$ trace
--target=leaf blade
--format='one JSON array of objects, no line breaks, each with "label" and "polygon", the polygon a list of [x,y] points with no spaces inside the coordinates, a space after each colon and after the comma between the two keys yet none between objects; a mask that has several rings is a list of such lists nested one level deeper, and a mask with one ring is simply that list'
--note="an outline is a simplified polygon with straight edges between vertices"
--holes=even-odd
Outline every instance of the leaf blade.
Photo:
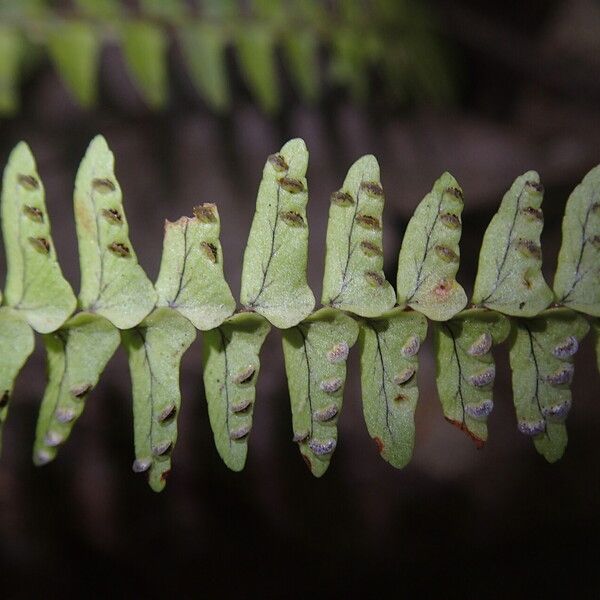
[{"label": "leaf blade", "polygon": [[308,224],[306,216],[306,207],[308,200],[307,184],[305,176],[308,162],[308,152],[302,139],[293,139],[286,143],[278,154],[270,156],[265,165],[257,198],[256,209],[243,259],[242,280],[240,300],[244,306],[263,315],[276,327],[285,328],[293,326],[309,315],[315,304],[314,296],[308,285],[306,275],[308,255]]},{"label": "leaf blade", "polygon": [[324,307],[296,326],[282,331],[282,342],[292,413],[294,438],[307,465],[315,477],[321,477],[328,468],[332,454],[337,444],[337,419],[342,407],[343,392],[346,375],[346,359],[349,350],[358,338],[358,325],[352,318],[335,309]]},{"label": "leaf blade", "polygon": [[229,318],[217,328],[206,332],[203,338],[203,377],[210,422],[216,448],[227,467],[234,471],[241,471],[245,465],[256,397],[256,384],[260,369],[260,350],[271,328],[267,320],[259,315],[251,313],[239,313]]},{"label": "leaf blade", "polygon": [[431,320],[442,321],[448,320],[466,306],[467,300],[464,290],[456,280],[460,257],[459,243],[462,229],[461,216],[464,204],[462,190],[453,176],[446,172],[435,183],[431,192],[427,194],[418,206],[406,229],[398,259],[397,288],[397,300],[399,306],[408,306],[422,313]]},{"label": "leaf blade", "polygon": [[369,434],[374,440],[383,459],[396,468],[404,468],[412,458],[415,430],[414,417],[419,391],[417,386],[418,352],[427,332],[427,319],[417,312],[394,309],[376,319],[361,321],[358,341],[360,352],[361,381],[363,412]]}]

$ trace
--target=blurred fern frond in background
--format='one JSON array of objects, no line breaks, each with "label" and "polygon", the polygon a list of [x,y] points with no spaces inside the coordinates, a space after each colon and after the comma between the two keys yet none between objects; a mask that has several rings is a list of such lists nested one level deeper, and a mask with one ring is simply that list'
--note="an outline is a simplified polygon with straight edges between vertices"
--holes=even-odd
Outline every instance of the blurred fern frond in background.
[{"label": "blurred fern frond in background", "polygon": [[168,105],[172,57],[180,57],[191,82],[204,103],[214,111],[225,112],[230,108],[237,75],[259,106],[269,114],[276,114],[282,105],[287,81],[304,102],[313,104],[330,94],[349,93],[355,101],[375,100],[389,106],[411,102],[445,103],[453,98],[453,74],[433,17],[423,4],[412,0],[332,0],[324,3],[316,0],[136,0],[0,0],[0,115],[11,115],[19,110],[21,84],[41,61],[50,60],[75,101],[86,109],[97,103],[101,85],[100,66],[103,48],[118,46],[130,80],[150,109],[159,109]]}]

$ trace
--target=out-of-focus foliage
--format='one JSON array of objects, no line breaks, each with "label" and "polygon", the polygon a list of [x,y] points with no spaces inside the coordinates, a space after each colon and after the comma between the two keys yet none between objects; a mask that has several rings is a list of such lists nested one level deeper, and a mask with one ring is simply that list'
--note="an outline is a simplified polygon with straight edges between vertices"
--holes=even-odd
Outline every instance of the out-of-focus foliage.
[{"label": "out-of-focus foliage", "polygon": [[305,102],[314,103],[327,92],[347,91],[356,101],[369,101],[370,81],[377,81],[377,99],[390,103],[411,100],[439,103],[453,98],[452,74],[432,15],[416,0],[341,0],[325,4],[314,0],[276,0],[180,1],[140,0],[134,9],[131,3],[114,0],[75,0],[70,8],[57,9],[54,3],[42,0],[4,0],[0,5],[0,114],[9,114],[18,110],[21,64],[43,56],[42,48],[50,56],[66,87],[81,106],[90,107],[97,101],[100,51],[104,45],[117,43],[120,47],[129,76],[148,106],[157,110],[168,103],[168,54],[172,46],[179,45],[191,80],[205,103],[217,112],[227,109],[231,103],[233,82],[225,61],[225,51],[233,50],[241,77],[250,93],[265,112],[276,113],[282,106],[282,66],[288,79]]}]

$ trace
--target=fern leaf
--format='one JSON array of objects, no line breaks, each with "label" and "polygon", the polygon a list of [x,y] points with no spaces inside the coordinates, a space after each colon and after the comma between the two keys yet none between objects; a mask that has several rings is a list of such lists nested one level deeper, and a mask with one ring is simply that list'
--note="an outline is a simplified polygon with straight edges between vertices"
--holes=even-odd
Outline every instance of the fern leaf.
[{"label": "fern leaf", "polygon": [[353,319],[341,312],[330,308],[322,308],[296,326],[282,331],[282,342],[292,411],[294,439],[298,444],[305,461],[314,476],[319,477],[325,473],[337,444],[337,420],[342,407],[343,392],[346,375],[346,360],[349,349],[356,342],[358,335],[358,325]]},{"label": "fern leaf", "polygon": [[94,26],[88,23],[72,21],[59,23],[50,30],[47,42],[48,52],[65,85],[79,104],[85,108],[89,108],[96,102],[97,96],[99,60],[101,41]]},{"label": "fern leaf", "polygon": [[177,416],[180,407],[179,368],[182,355],[195,339],[196,331],[189,321],[170,308],[157,308],[137,327],[122,332],[122,341],[127,351],[133,390],[134,433],[136,458],[132,467],[135,472],[148,472],[149,485],[155,491],[160,491],[166,486],[166,480],[171,468],[171,454],[177,438]]},{"label": "fern leaf", "polygon": [[200,94],[211,108],[218,111],[225,111],[230,105],[230,93],[225,58],[227,39],[224,34],[223,28],[209,23],[192,23],[179,28],[179,37],[183,53],[191,79]]},{"label": "fern leaf", "polygon": [[145,21],[131,21],[122,25],[122,50],[129,73],[147,105],[154,109],[160,109],[166,104],[168,93],[167,55],[168,45],[168,38],[166,32],[158,26]]},{"label": "fern leaf", "polygon": [[17,111],[19,104],[19,95],[18,91],[21,60],[23,51],[23,41],[21,35],[13,27],[0,25],[0,115],[12,115]]},{"label": "fern leaf", "polygon": [[14,309],[7,307],[0,307],[0,438],[0,450],[2,445],[2,429],[7,417],[10,400],[16,378],[34,349],[34,336],[33,331],[24,318]]},{"label": "fern leaf", "polygon": [[283,46],[284,56],[288,66],[287,70],[302,98],[307,104],[313,104],[318,100],[320,84],[318,57],[319,44],[316,35],[309,29],[292,31],[283,38]]},{"label": "fern leaf", "polygon": [[50,221],[46,208],[44,186],[37,172],[34,158],[27,144],[20,142],[12,152],[4,173],[1,204],[2,226],[7,262],[7,273],[5,295],[5,303],[19,311],[37,332],[46,333],[53,331],[62,325],[75,309],[76,301],[72,289],[63,276],[56,254],[51,234]]},{"label": "fern leaf", "polygon": [[73,2],[78,11],[84,15],[96,19],[117,19],[121,14],[121,8],[119,0],[73,0]]},{"label": "fern leaf", "polygon": [[220,326],[205,333],[203,337],[203,376],[210,421],[217,450],[227,466],[234,471],[241,471],[244,467],[246,459],[255,403],[256,385],[260,369],[259,353],[265,339],[270,330],[270,324],[262,316],[251,313],[239,313],[229,318]]},{"label": "fern leaf", "polygon": [[447,322],[433,324],[433,336],[436,367],[436,383],[445,418],[464,432],[481,448],[487,439],[487,419],[493,408],[492,388],[495,377],[495,364],[491,351],[492,347],[504,341],[510,332],[510,322],[506,317],[499,313],[482,309],[470,309],[460,313]]},{"label": "fern leaf", "polygon": [[596,317],[600,316],[600,164],[589,172],[575,189],[568,199],[562,225],[563,238],[553,285],[554,293],[558,302],[576,310]]},{"label": "fern leaf", "polygon": [[308,152],[302,139],[293,139],[285,144],[279,153],[270,156],[265,165],[257,199],[256,208],[247,246],[244,254],[241,291],[241,302],[246,307],[265,316],[275,327],[284,328],[294,326],[310,314],[314,306],[315,300],[306,280],[308,233],[306,207],[308,200],[307,182],[305,177],[308,161]]},{"label": "fern leaf", "polygon": [[142,14],[151,16],[155,18],[173,22],[181,22],[186,16],[186,8],[184,4],[181,0],[139,0],[140,7]]},{"label": "fern leaf", "polygon": [[105,318],[88,313],[78,313],[56,332],[43,336],[48,358],[48,371],[49,379],[42,401],[38,418],[33,454],[34,463],[38,465],[46,464],[55,458],[59,447],[67,440],[76,422],[83,412],[90,392],[95,387],[104,368],[119,346],[120,337],[117,329]]},{"label": "fern leaf", "polygon": [[484,306],[508,315],[528,317],[534,316],[549,305],[553,298],[552,292],[546,283],[541,270],[542,256],[540,237],[543,227],[543,214],[541,208],[543,197],[543,187],[536,172],[531,170],[517,178],[510,189],[505,195],[498,211],[490,223],[484,235],[479,257],[479,266],[474,286],[473,301],[476,305]]},{"label": "fern leaf", "polygon": [[374,156],[368,154],[356,161],[349,170],[341,189],[332,194],[328,221],[322,303],[366,317],[375,317],[392,308],[395,302],[394,291],[390,283],[386,281],[383,269],[383,247],[382,216],[384,204],[384,196],[378,162]]},{"label": "fern leaf", "polygon": [[398,306],[407,305],[436,321],[444,321],[449,319],[465,307],[467,300],[465,292],[456,280],[460,257],[459,243],[462,229],[461,216],[463,208],[463,193],[455,178],[446,172],[435,183],[431,192],[421,201],[408,225],[403,239],[398,261],[397,288]]},{"label": "fern leaf", "polygon": [[570,386],[574,371],[573,358],[589,329],[587,321],[575,312],[565,308],[545,310],[534,319],[514,321],[510,339],[510,362],[512,373],[513,396],[520,432],[533,438],[537,451],[551,464],[561,458],[567,445],[567,434],[565,420],[571,407],[571,395]]},{"label": "fern leaf", "polygon": [[98,135],[91,143],[77,173],[74,197],[75,216],[81,269],[81,288],[79,296],[80,307],[85,311],[96,313],[108,319],[118,328],[125,329],[133,327],[149,314],[156,302],[156,291],[139,264],[129,238],[129,229],[123,207],[121,190],[114,173],[114,157],[103,137]]},{"label": "fern leaf", "polygon": [[363,412],[369,433],[374,440],[382,457],[396,468],[403,468],[412,458],[415,432],[414,415],[419,394],[417,385],[418,351],[427,333],[427,319],[417,312],[394,309],[376,319],[366,319],[360,322],[359,340]]},{"label": "fern leaf", "polygon": [[160,272],[155,286],[158,294],[158,306],[169,306],[190,320],[198,330],[208,330],[217,327],[234,312],[236,304],[223,274],[223,254],[219,239],[220,229],[220,222],[216,204],[205,204],[194,209],[196,216],[192,218],[184,217],[173,223],[166,221],[165,226],[165,235]]},{"label": "fern leaf", "polygon": [[275,41],[271,28],[257,24],[245,24],[236,37],[236,45],[237,57],[241,73],[249,89],[262,109],[268,114],[273,114],[278,111],[280,104],[279,85],[278,81],[274,47]]}]

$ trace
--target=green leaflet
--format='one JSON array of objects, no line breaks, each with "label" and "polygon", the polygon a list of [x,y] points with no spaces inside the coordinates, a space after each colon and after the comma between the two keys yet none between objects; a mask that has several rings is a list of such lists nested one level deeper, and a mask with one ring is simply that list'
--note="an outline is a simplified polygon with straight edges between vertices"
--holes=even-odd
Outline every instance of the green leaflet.
[{"label": "green leaflet", "polygon": [[102,315],[122,330],[133,327],[149,314],[156,302],[156,291],[140,266],[128,236],[129,230],[123,207],[121,190],[114,173],[114,157],[103,136],[96,136],[92,141],[79,168],[75,183],[74,204],[81,270],[81,288],[79,296],[80,307],[84,310]]},{"label": "green leaflet", "polygon": [[155,287],[158,294],[158,306],[169,306],[190,320],[198,330],[207,330],[215,328],[234,312],[236,304],[223,274],[223,255],[219,239],[220,229],[220,222],[216,204],[205,204],[194,209],[195,217],[183,217],[173,223],[166,221],[161,268]]},{"label": "green leaflet", "polygon": [[19,94],[18,92],[21,58],[23,50],[23,41],[19,32],[12,27],[8,26],[0,26],[0,115],[11,115],[17,111],[19,103]]},{"label": "green leaflet", "polygon": [[479,263],[472,300],[474,304],[488,307],[508,315],[528,317],[534,316],[549,305],[553,298],[553,294],[545,281],[541,271],[542,257],[540,238],[543,227],[543,214],[541,208],[543,197],[543,187],[536,172],[530,171],[516,178],[510,189],[504,196],[500,208],[492,219],[485,233],[479,256]]},{"label": "green leaflet", "polygon": [[119,0],[74,0],[74,4],[79,11],[85,15],[93,18],[104,19],[118,18],[121,12],[121,8],[119,4]]},{"label": "green leaflet", "polygon": [[456,280],[460,257],[459,243],[462,229],[461,216],[463,208],[463,193],[455,178],[446,171],[435,183],[432,190],[421,202],[409,222],[403,239],[398,261],[397,288],[398,305],[403,306],[407,305],[436,321],[444,321],[449,319],[465,307],[467,300],[465,292]]},{"label": "green leaflet", "polygon": [[2,429],[7,417],[9,401],[13,390],[15,380],[34,348],[34,335],[32,329],[18,312],[8,307],[0,307],[0,437],[0,449],[2,444]]},{"label": "green leaflet", "polygon": [[282,342],[292,411],[294,439],[299,445],[302,454],[313,475],[319,477],[325,473],[337,444],[337,420],[342,406],[343,392],[346,375],[346,361],[349,349],[357,341],[359,325],[351,318],[336,309],[322,308],[295,327],[282,331]]},{"label": "green leaflet", "polygon": [[223,27],[208,23],[194,22],[183,26],[179,30],[182,52],[187,64],[190,77],[201,95],[211,108],[218,111],[223,111],[230,106],[230,95],[225,57],[227,39],[224,34]]},{"label": "green leaflet", "polygon": [[395,302],[394,290],[386,280],[383,270],[383,249],[382,216],[384,204],[384,195],[380,180],[379,164],[374,156],[366,155],[357,160],[350,168],[341,189],[332,194],[328,221],[322,303],[366,317],[375,317],[392,308]]},{"label": "green leaflet", "polygon": [[492,347],[504,341],[510,332],[510,321],[500,313],[483,309],[470,309],[460,313],[447,322],[433,324],[433,337],[436,368],[436,383],[445,418],[451,423],[467,434],[475,443],[478,448],[482,447],[487,439],[487,419],[493,408],[492,389],[495,376],[495,364],[491,351]]},{"label": "green leaflet", "polygon": [[168,92],[167,60],[168,40],[166,32],[157,25],[141,21],[131,21],[122,25],[122,47],[125,60],[130,76],[141,93],[143,98],[150,108],[156,109],[161,108],[166,104]]},{"label": "green leaflet", "polygon": [[6,252],[7,268],[5,303],[19,311],[37,332],[46,333],[53,331],[62,325],[75,309],[76,299],[70,286],[63,276],[56,254],[50,231],[50,220],[46,209],[43,183],[38,175],[34,158],[27,144],[20,142],[11,153],[4,173],[1,204],[2,228]]},{"label": "green leaflet", "polygon": [[90,23],[71,21],[60,23],[50,29],[47,42],[48,51],[66,87],[83,107],[91,107],[96,101],[101,40],[94,26]]},{"label": "green leaflet", "polygon": [[418,366],[418,351],[427,333],[427,319],[419,313],[396,308],[376,319],[361,321],[359,339],[363,412],[369,433],[374,440],[382,457],[396,468],[402,468],[410,461],[413,451],[415,431],[414,415],[418,398],[417,376]]},{"label": "green leaflet", "polygon": [[287,142],[279,153],[271,155],[266,161],[258,194],[255,213],[243,262],[241,293],[241,302],[246,307],[265,316],[275,327],[284,328],[294,326],[309,315],[314,306],[315,300],[306,280],[308,233],[306,210],[308,199],[307,183],[305,176],[308,163],[308,152],[302,139],[294,139]]},{"label": "green leaflet", "polygon": [[171,468],[171,454],[177,438],[177,415],[180,406],[179,369],[181,357],[195,339],[196,331],[189,321],[170,308],[157,308],[136,328],[122,332],[122,341],[127,351],[133,390],[134,433],[136,458],[133,464],[134,472],[148,472],[149,485],[155,491],[160,491],[165,487],[166,479]]},{"label": "green leaflet", "polygon": [[571,194],[567,202],[562,225],[562,243],[553,285],[555,297],[559,303],[564,304],[575,310],[594,316],[600,316],[600,164],[589,172]]},{"label": "green leaflet", "polygon": [[364,37],[352,28],[338,26],[331,33],[331,50],[330,77],[335,84],[349,88],[353,99],[359,102],[365,102],[368,96],[369,84],[369,79],[366,74],[369,67],[369,56],[364,43]]},{"label": "green leaflet", "polygon": [[231,317],[220,326],[205,333],[203,337],[203,376],[210,421],[217,450],[227,466],[234,471],[241,471],[244,467],[247,455],[248,437],[251,430],[255,401],[256,384],[260,368],[259,352],[270,329],[269,323],[259,315],[251,313],[240,313]]},{"label": "green leaflet", "polygon": [[564,423],[571,406],[571,395],[570,386],[574,371],[573,358],[589,329],[586,319],[565,307],[545,310],[534,319],[518,320],[513,323],[510,339],[510,362],[512,373],[513,396],[520,432],[532,437],[537,450],[551,463],[562,457],[567,444],[567,431]]},{"label": "green leaflet", "polygon": [[316,35],[311,30],[303,30],[291,31],[283,38],[283,52],[288,65],[287,70],[301,96],[306,103],[313,104],[318,100],[320,81],[318,58],[319,45]]},{"label": "green leaflet", "polygon": [[95,387],[104,368],[119,346],[120,337],[117,329],[106,319],[97,315],[82,312],[75,315],[57,331],[44,336],[48,362],[48,382],[41,405],[36,430],[36,436],[33,452],[33,460],[36,465],[43,465],[55,459],[59,446],[63,444],[69,436],[75,423],[82,413],[91,390]]},{"label": "green leaflet", "polygon": [[271,28],[258,24],[244,24],[236,36],[236,50],[241,73],[245,80],[248,87],[258,103],[267,114],[274,114],[279,108],[280,100],[274,49],[275,41]]},{"label": "green leaflet", "polygon": [[142,14],[165,20],[178,22],[185,18],[186,14],[186,9],[183,2],[180,0],[138,0]]}]

